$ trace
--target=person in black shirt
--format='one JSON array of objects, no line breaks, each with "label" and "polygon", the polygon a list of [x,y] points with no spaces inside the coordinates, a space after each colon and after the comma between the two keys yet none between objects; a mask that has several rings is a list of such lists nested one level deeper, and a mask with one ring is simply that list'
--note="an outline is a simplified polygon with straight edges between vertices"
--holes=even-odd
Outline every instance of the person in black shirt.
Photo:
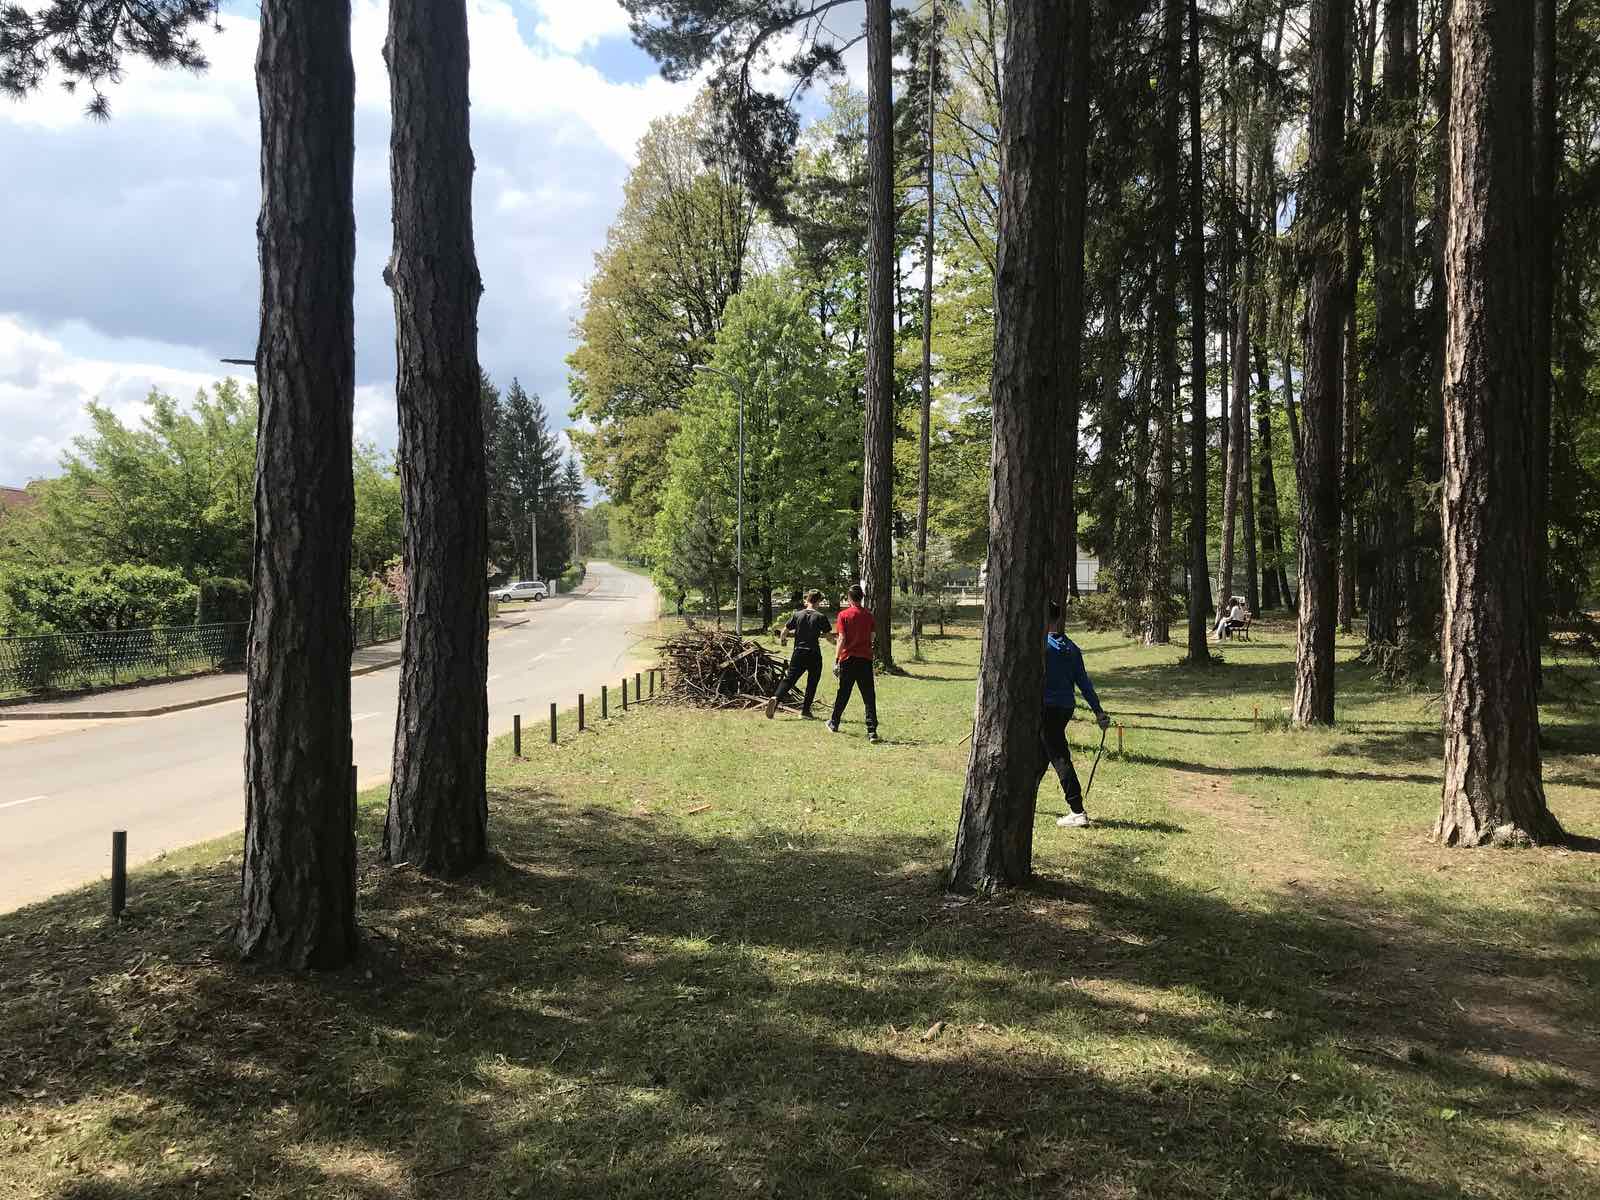
[{"label": "person in black shirt", "polygon": [[825,613],[818,610],[823,598],[821,591],[813,590],[805,596],[805,608],[793,615],[780,634],[780,644],[785,643],[792,634],[795,644],[788,671],[774,696],[769,699],[765,715],[770,719],[803,672],[807,677],[801,716],[806,719],[814,719],[812,707],[822,670],[820,642],[823,637],[833,638],[831,622]]}]

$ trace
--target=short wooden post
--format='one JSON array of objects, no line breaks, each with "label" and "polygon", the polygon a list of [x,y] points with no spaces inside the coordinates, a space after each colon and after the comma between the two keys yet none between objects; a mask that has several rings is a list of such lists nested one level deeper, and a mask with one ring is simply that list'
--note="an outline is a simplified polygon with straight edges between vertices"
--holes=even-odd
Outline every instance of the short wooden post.
[{"label": "short wooden post", "polygon": [[1118,757],[1122,758],[1124,749],[1124,726],[1119,722],[1116,727],[1118,736],[1117,749]]},{"label": "short wooden post", "polygon": [[514,757],[521,758],[521,719],[520,714],[515,714],[513,719]]},{"label": "short wooden post", "polygon": [[641,686],[641,672],[636,672],[634,678],[634,697],[636,703],[641,702],[643,698]]},{"label": "short wooden post", "polygon": [[585,709],[585,701],[584,694],[578,693],[578,726],[579,732],[583,732],[586,728]]},{"label": "short wooden post", "polygon": [[607,685],[602,685],[602,691],[601,695],[602,705],[602,719],[608,719],[608,689]]},{"label": "short wooden post", "polygon": [[550,708],[550,743],[553,745],[557,743],[557,704],[551,701]]},{"label": "short wooden post", "polygon": [[110,913],[113,920],[119,920],[125,907],[126,897],[126,863],[127,835],[126,831],[114,831],[112,837],[112,863]]},{"label": "short wooden post", "polygon": [[650,668],[648,673],[649,681],[649,696],[653,699],[656,689],[655,683],[656,679],[656,668]]},{"label": "short wooden post", "polygon": [[621,687],[622,710],[626,713],[628,706],[627,681],[626,676],[622,676]]}]

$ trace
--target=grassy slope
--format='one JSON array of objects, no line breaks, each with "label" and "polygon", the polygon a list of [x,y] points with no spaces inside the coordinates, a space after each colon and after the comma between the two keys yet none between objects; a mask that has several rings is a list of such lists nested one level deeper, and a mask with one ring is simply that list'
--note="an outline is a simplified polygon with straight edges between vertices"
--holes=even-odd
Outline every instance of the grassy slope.
[{"label": "grassy slope", "polygon": [[[931,661],[880,687],[887,746],[866,745],[857,712],[837,739],[814,723],[646,707],[554,748],[530,738],[529,761],[512,763],[505,740],[491,750],[495,861],[462,883],[438,883],[373,865],[382,797],[366,797],[361,910],[371,949],[359,967],[328,978],[284,979],[236,965],[223,940],[236,887],[237,843],[203,847],[135,877],[130,919],[108,930],[93,890],[0,918],[0,1196],[801,1196],[1586,1197],[1600,1193],[1599,857],[1588,840],[1576,851],[1442,852],[1424,841],[1437,801],[1437,711],[1342,667],[1339,731],[1308,735],[1254,726],[1288,702],[1292,634],[1267,630],[1214,674],[1180,672],[1176,650],[1145,650],[1108,635],[1082,638],[1107,707],[1125,723],[1127,756],[1103,761],[1089,801],[1096,829],[1057,830],[1058,794],[1046,787],[1036,842],[1039,886],[993,901],[954,902],[936,889],[959,799],[977,643],[970,635],[931,644]],[[1588,677],[1555,671],[1546,715],[1551,802],[1573,832],[1600,835],[1600,728]]]}]

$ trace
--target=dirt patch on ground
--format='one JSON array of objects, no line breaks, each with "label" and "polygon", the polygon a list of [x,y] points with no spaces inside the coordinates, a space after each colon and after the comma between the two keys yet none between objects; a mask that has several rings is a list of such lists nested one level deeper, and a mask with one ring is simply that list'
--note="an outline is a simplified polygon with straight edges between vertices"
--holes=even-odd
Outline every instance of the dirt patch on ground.
[{"label": "dirt patch on ground", "polygon": [[[1360,908],[1353,906],[1331,867],[1308,848],[1298,829],[1268,804],[1241,793],[1228,782],[1201,773],[1174,771],[1171,801],[1182,809],[1211,817],[1230,833],[1239,871],[1261,890],[1298,897],[1319,919],[1346,924],[1377,940],[1378,952],[1324,988],[1331,1006],[1351,1010],[1373,1031],[1378,1053],[1401,1059],[1427,1053],[1452,1052],[1499,1076],[1529,1070],[1555,1072],[1583,1088],[1600,1088],[1600,1016],[1585,999],[1582,984],[1555,973],[1534,951],[1513,961],[1467,944],[1457,944],[1385,907],[1380,896],[1366,896]],[[1494,874],[1538,871],[1543,858],[1573,853],[1557,848],[1503,854],[1485,850],[1472,857],[1436,846],[1419,832],[1395,838],[1395,858],[1423,877],[1442,871]]]},{"label": "dirt patch on ground", "polygon": [[1172,772],[1173,785],[1168,798],[1181,809],[1212,817],[1233,836],[1230,842],[1237,856],[1240,872],[1257,885],[1270,890],[1292,893],[1331,878],[1326,865],[1307,847],[1299,831],[1267,802],[1247,796],[1235,788],[1229,780],[1202,773],[1178,770]]}]

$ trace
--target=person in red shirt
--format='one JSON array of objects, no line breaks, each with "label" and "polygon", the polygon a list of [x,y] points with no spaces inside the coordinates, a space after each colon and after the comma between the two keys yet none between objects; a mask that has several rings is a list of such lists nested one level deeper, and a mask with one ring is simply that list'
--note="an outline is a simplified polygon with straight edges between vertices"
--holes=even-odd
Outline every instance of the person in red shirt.
[{"label": "person in red shirt", "polygon": [[863,606],[864,592],[859,584],[850,586],[843,609],[836,620],[838,688],[831,717],[827,726],[830,732],[838,733],[841,719],[853,689],[859,687],[865,706],[868,741],[879,743],[872,650],[875,623],[872,614]]}]

